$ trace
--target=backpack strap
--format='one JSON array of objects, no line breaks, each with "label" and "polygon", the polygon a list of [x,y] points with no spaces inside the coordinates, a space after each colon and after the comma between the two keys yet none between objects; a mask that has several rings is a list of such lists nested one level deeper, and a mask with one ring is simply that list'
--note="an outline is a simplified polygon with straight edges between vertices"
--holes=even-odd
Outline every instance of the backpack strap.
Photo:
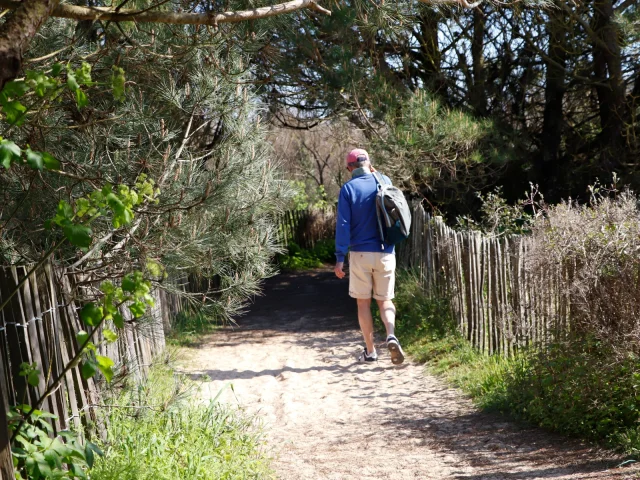
[{"label": "backpack strap", "polygon": [[[380,173],[376,171],[372,172],[372,173],[378,185],[378,189],[384,183],[386,184],[387,182],[383,182],[383,178],[380,174]],[[389,185],[391,184],[389,183],[388,183]]]},{"label": "backpack strap", "polygon": [[[381,248],[383,249],[385,248],[384,241],[384,232],[383,227],[384,221],[381,216],[381,211],[383,208],[383,206],[378,204],[379,197],[376,195],[376,212],[378,228],[379,233],[381,242]],[[381,175],[377,172],[372,172],[372,173],[377,184],[378,193],[382,190],[383,177],[382,179]],[[386,211],[385,214],[386,217]]]}]

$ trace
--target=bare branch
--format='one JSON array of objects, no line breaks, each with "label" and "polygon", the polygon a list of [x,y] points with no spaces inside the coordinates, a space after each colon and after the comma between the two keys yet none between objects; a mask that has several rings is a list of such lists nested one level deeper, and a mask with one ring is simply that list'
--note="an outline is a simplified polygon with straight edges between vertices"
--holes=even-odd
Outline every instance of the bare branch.
[{"label": "bare branch", "polygon": [[[327,15],[331,15],[330,11],[317,4],[315,0],[293,0],[288,2],[244,11],[231,11],[219,13],[200,13],[153,11],[145,11],[122,9],[107,7],[85,7],[68,4],[60,4],[52,11],[51,16],[79,20],[98,20],[118,22],[144,22],[174,24],[184,24],[216,26],[222,23],[237,23],[245,21],[266,18],[303,9],[310,9]],[[21,6],[22,2],[11,0],[0,0],[0,8],[15,9]]]}]

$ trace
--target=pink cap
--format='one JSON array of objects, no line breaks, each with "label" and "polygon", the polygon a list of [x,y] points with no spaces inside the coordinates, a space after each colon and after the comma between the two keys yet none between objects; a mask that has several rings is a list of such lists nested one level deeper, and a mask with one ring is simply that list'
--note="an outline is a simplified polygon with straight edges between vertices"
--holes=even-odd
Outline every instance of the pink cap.
[{"label": "pink cap", "polygon": [[351,163],[357,162],[365,160],[369,160],[369,156],[366,150],[357,148],[350,151],[348,155],[347,156],[346,161],[347,165]]}]

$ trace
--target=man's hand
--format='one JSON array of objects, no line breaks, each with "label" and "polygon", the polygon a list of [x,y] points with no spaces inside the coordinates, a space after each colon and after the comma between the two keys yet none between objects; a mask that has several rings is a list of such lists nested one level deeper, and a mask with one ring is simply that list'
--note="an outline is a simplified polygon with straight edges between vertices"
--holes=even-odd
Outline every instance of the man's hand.
[{"label": "man's hand", "polygon": [[335,275],[340,279],[344,278],[345,277],[345,273],[343,270],[344,262],[337,262],[334,268]]}]

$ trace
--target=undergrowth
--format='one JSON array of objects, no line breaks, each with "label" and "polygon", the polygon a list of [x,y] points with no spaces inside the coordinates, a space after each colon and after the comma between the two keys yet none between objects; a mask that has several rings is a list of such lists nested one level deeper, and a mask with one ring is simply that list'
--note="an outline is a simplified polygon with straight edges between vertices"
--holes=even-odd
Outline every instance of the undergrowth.
[{"label": "undergrowth", "polygon": [[166,338],[167,344],[178,347],[191,347],[199,345],[203,341],[203,336],[214,331],[219,325],[213,322],[210,317],[206,313],[198,312],[181,311],[175,317],[171,324],[171,329]]},{"label": "undergrowth", "polygon": [[623,359],[616,358],[614,350],[602,342],[583,337],[552,345],[541,351],[523,351],[511,359],[480,354],[458,333],[446,300],[425,297],[417,276],[407,272],[398,272],[395,301],[397,309],[396,334],[407,352],[420,362],[425,362],[433,373],[439,374],[471,396],[476,404],[483,409],[507,413],[513,417],[552,430],[590,440],[635,455],[640,454],[640,357],[630,353]]},{"label": "undergrowth", "polygon": [[304,249],[294,242],[289,243],[286,254],[279,255],[277,260],[282,270],[303,270],[323,267],[325,263],[335,261],[335,242],[331,239],[318,241],[312,249]]},{"label": "undergrowth", "polygon": [[226,479],[264,479],[273,478],[268,459],[264,452],[264,444],[259,427],[254,419],[243,412],[213,401],[206,404],[195,404],[193,399],[198,387],[195,383],[183,376],[177,376],[167,365],[154,366],[147,381],[139,387],[129,386],[113,398],[105,409],[108,422],[107,439],[101,446],[105,455],[96,462],[91,474],[92,480],[162,480],[187,479],[191,480]]}]

